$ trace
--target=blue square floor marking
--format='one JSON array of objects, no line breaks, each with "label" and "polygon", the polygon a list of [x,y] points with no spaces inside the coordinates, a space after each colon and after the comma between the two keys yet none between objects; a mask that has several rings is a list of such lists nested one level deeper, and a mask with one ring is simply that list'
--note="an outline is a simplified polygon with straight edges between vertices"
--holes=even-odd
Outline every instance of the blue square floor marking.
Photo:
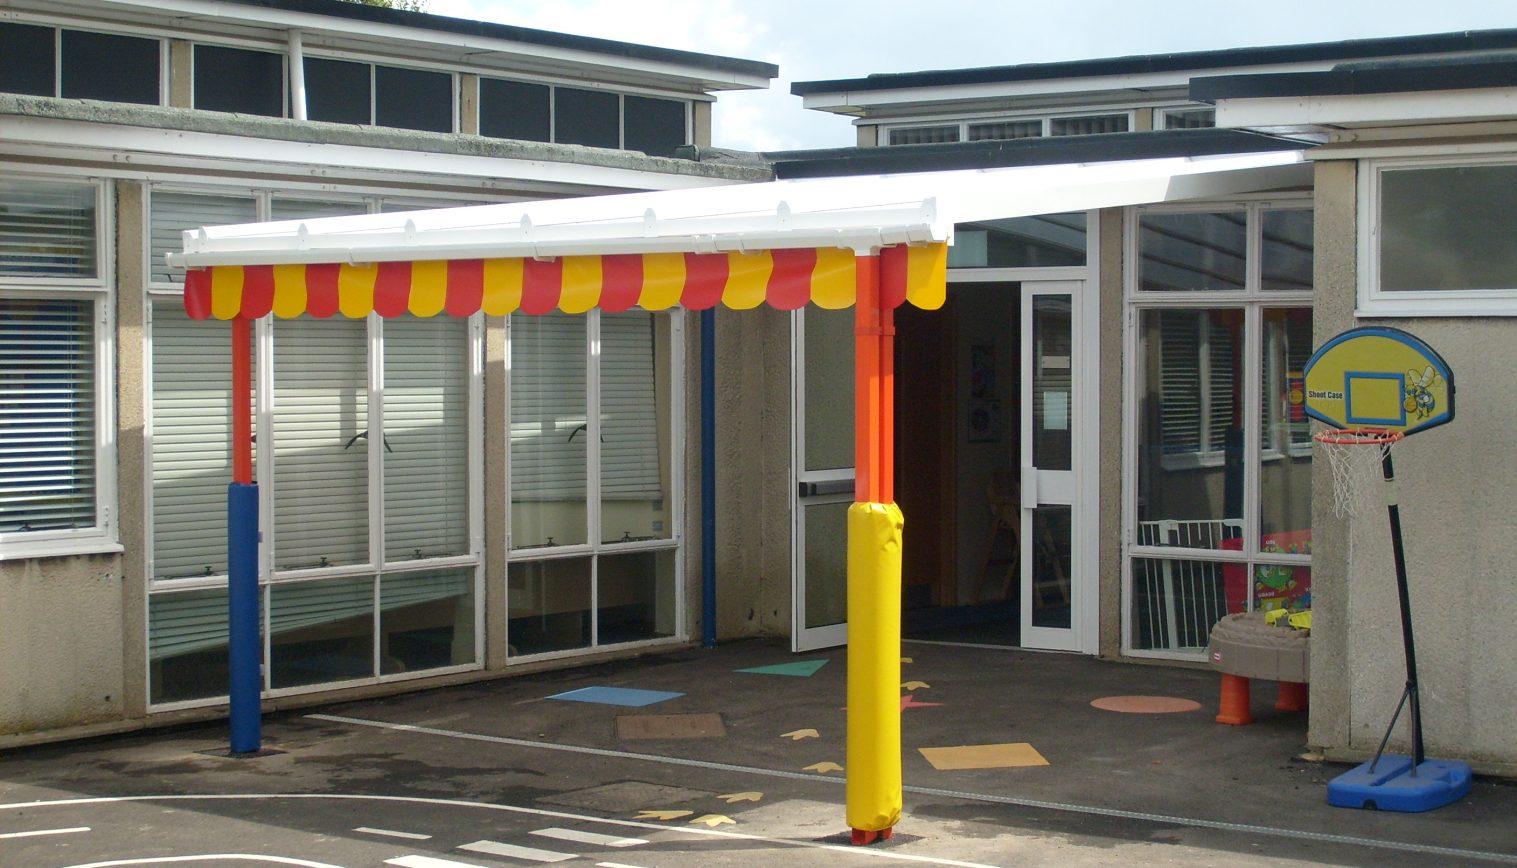
[{"label": "blue square floor marking", "polygon": [[626,688],[597,686],[583,688],[546,697],[551,699],[632,707],[641,707],[683,696],[684,693]]}]

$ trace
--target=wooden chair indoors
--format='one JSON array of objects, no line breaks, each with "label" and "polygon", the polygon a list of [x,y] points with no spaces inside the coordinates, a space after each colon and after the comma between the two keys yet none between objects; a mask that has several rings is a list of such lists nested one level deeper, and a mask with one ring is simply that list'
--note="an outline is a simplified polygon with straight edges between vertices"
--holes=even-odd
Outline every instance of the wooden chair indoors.
[{"label": "wooden chair indoors", "polygon": [[991,526],[984,563],[974,597],[974,603],[1010,599],[1017,585],[1020,565],[1020,535],[1021,513],[1019,482],[1015,472],[1008,468],[998,468],[992,475],[986,490],[987,503],[991,514]]}]

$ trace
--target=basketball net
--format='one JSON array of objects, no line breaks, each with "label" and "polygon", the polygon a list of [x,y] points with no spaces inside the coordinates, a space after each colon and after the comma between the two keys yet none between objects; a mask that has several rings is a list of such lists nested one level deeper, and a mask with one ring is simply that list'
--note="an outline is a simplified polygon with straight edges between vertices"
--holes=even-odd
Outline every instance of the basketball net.
[{"label": "basketball net", "polygon": [[1393,445],[1404,437],[1402,432],[1379,428],[1326,428],[1312,434],[1326,454],[1333,478],[1334,514],[1340,517],[1357,517],[1384,503],[1375,494],[1384,488],[1383,460]]}]

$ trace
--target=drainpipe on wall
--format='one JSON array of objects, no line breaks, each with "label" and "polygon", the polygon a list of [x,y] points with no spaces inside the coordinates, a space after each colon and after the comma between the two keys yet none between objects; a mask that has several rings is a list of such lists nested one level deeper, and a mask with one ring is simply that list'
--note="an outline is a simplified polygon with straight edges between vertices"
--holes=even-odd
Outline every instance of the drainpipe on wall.
[{"label": "drainpipe on wall", "polygon": [[292,29],[288,34],[289,67],[291,110],[291,117],[296,120],[307,120],[305,83],[304,79],[302,38],[300,31]]}]

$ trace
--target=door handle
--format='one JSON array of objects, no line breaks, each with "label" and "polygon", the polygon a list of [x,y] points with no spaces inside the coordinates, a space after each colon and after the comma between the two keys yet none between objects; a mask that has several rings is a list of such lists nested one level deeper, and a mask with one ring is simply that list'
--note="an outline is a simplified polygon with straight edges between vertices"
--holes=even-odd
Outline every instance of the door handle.
[{"label": "door handle", "polygon": [[1021,469],[1021,480],[1020,484],[1022,505],[1023,509],[1036,509],[1039,505],[1037,479],[1038,481],[1038,470],[1034,467],[1024,465]]},{"label": "door handle", "polygon": [[801,482],[798,486],[800,498],[808,497],[852,493],[856,482],[852,479],[813,482]]}]

